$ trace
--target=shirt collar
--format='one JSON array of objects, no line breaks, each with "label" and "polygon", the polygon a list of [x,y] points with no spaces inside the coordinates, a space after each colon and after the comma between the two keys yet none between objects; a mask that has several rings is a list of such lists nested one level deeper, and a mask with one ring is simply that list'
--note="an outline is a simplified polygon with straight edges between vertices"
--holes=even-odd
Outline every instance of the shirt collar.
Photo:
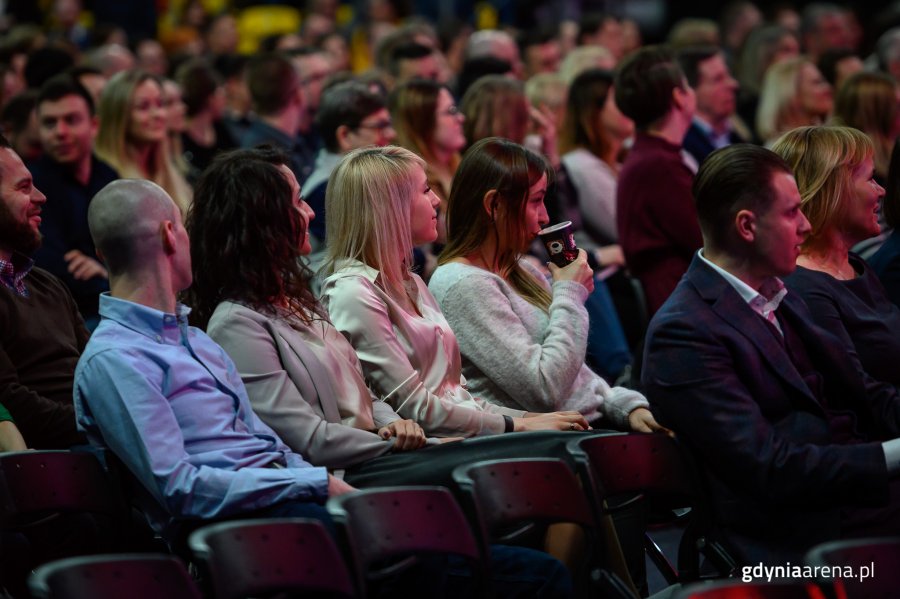
[{"label": "shirt collar", "polygon": [[24,282],[24,279],[34,266],[34,260],[28,257],[18,253],[13,253],[9,261],[0,258],[0,283],[22,297],[28,297],[28,292]]},{"label": "shirt collar", "polygon": [[380,271],[360,261],[353,259],[342,259],[335,262],[335,273],[359,275],[363,276],[373,283],[380,274]]},{"label": "shirt collar", "polygon": [[787,290],[782,281],[776,277],[771,277],[765,281],[758,292],[736,276],[710,261],[703,254],[703,250],[699,249],[698,255],[702,261],[723,277],[737,292],[746,303],[758,314],[768,319],[770,313],[777,309],[781,302],[787,294]]},{"label": "shirt collar", "polygon": [[187,319],[190,308],[182,304],[177,304],[175,314],[165,312],[140,304],[111,296],[108,291],[100,294],[99,303],[99,311],[101,318],[115,321],[121,325],[155,340],[160,343],[165,342],[171,344],[181,343],[182,334],[186,335],[188,326]]}]

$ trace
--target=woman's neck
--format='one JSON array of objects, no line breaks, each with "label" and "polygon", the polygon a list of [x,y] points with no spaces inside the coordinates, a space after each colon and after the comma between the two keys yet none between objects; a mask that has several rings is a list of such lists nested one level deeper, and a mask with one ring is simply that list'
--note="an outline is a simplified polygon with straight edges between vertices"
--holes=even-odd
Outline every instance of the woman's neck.
[{"label": "woman's neck", "polygon": [[153,156],[153,150],[156,144],[132,144],[128,146],[128,154],[131,159],[139,171],[148,179],[152,179],[154,174],[154,170],[152,162]]},{"label": "woman's neck", "polygon": [[623,143],[621,140],[616,139],[614,140],[610,140],[605,153],[598,157],[606,164],[617,174],[619,168],[618,157],[622,147]]},{"label": "woman's neck", "polygon": [[837,232],[832,232],[831,234],[823,236],[816,247],[805,249],[798,259],[798,264],[804,267],[827,273],[840,280],[847,280],[855,278],[856,273],[849,261],[849,251],[853,243]]}]

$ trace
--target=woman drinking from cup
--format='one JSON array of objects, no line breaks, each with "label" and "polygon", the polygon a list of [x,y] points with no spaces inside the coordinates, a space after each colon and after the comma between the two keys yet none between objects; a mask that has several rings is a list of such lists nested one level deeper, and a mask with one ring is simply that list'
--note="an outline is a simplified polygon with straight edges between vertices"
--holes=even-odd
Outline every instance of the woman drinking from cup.
[{"label": "woman drinking from cup", "polygon": [[577,410],[590,422],[605,417],[618,427],[647,432],[661,429],[647,408],[648,402],[639,392],[619,387],[612,388],[584,364],[589,319],[583,304],[593,286],[593,275],[582,249],[568,266],[549,265],[553,283],[548,285],[539,270],[521,258],[540,230],[548,224],[543,202],[551,172],[546,162],[538,155],[517,144],[501,138],[487,138],[476,143],[464,156],[451,191],[448,214],[448,242],[429,285],[459,340],[464,360],[464,373],[474,394],[499,405],[532,411]]}]

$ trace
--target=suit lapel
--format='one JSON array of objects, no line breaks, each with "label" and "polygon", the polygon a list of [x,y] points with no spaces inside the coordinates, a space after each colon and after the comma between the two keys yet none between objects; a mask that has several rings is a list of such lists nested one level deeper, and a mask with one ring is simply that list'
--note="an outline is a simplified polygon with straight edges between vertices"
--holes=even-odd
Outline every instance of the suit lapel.
[{"label": "suit lapel", "polygon": [[[284,321],[272,319],[274,333],[280,341],[281,352],[291,352],[286,356],[282,356],[282,362],[294,383],[305,399],[309,402],[317,401],[326,420],[331,423],[341,423],[336,395],[328,376],[322,376],[326,368],[294,330]],[[288,362],[287,358],[292,355],[295,359]]]},{"label": "suit lapel", "polygon": [[[815,404],[821,409],[821,404],[811,391],[797,370],[785,347],[775,336],[761,316],[754,312],[733,287],[721,276],[710,268],[695,256],[689,271],[689,276],[702,297],[709,302],[714,313],[743,336],[756,347],[762,358],[781,379]],[[792,311],[792,322],[800,319]],[[784,301],[779,310],[785,305]]]}]

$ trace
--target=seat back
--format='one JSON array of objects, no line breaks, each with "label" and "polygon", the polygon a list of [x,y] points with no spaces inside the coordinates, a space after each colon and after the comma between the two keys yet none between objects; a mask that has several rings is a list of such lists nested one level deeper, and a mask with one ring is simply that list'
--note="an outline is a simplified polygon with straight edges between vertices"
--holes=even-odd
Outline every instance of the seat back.
[{"label": "seat back", "polygon": [[49,450],[16,452],[0,454],[0,524],[5,528],[12,528],[58,512],[87,512],[114,515],[121,514],[120,496],[116,492],[98,458],[91,453]]},{"label": "seat back", "polygon": [[818,580],[824,588],[833,584],[836,596],[851,599],[875,599],[896,597],[900,591],[900,537],[885,538],[851,539],[820,544],[810,550],[806,557],[806,563],[813,567],[837,569],[830,572],[834,576],[822,577]]},{"label": "seat back", "polygon": [[592,529],[595,525],[594,517],[586,498],[574,474],[563,461],[551,458],[505,459],[484,461],[458,467],[453,472],[454,481],[464,493],[472,499],[472,506],[488,537],[495,535],[498,530],[527,521],[539,521],[543,523],[572,522]]},{"label": "seat back", "polygon": [[587,466],[594,483],[593,488],[604,498],[634,493],[651,493],[690,503],[697,499],[699,491],[696,474],[690,466],[681,446],[672,438],[661,434],[622,433],[624,434],[586,437],[569,446],[570,453],[576,458],[576,463]]},{"label": "seat back", "polygon": [[38,599],[156,599],[164,597],[168,599],[201,599],[201,594],[182,563],[172,556],[148,554],[119,554],[115,555],[99,555],[66,559],[52,562],[38,568],[29,581],[29,587],[34,597]]},{"label": "seat back", "polygon": [[313,519],[297,518],[243,520],[219,523],[196,530],[189,537],[190,550],[205,563],[215,596],[219,599],[234,599],[276,592],[329,592],[337,596],[354,597],[355,593],[351,575],[334,541],[321,523]]},{"label": "seat back", "polygon": [[[328,499],[327,508],[344,535],[353,558],[361,588],[365,588],[367,581],[376,580],[394,572],[398,560],[422,554],[449,554],[463,557],[470,564],[476,583],[482,589],[486,589],[489,579],[487,563],[463,513],[448,489],[435,486],[410,486],[366,489]],[[391,563],[387,568],[379,568],[386,563]]]},{"label": "seat back", "polygon": [[673,568],[651,538],[645,535],[645,543],[650,557],[670,584],[688,582],[700,578],[700,551],[705,555],[722,575],[732,575],[736,567],[734,560],[720,544],[708,541],[705,537],[711,527],[711,511],[703,490],[701,479],[689,455],[677,441],[664,434],[624,433],[620,434],[587,437],[570,442],[567,447],[591,499],[591,505],[602,512],[607,511],[610,499],[634,494],[651,495],[660,500],[654,504],[680,508],[691,507],[679,549],[677,570]]}]

